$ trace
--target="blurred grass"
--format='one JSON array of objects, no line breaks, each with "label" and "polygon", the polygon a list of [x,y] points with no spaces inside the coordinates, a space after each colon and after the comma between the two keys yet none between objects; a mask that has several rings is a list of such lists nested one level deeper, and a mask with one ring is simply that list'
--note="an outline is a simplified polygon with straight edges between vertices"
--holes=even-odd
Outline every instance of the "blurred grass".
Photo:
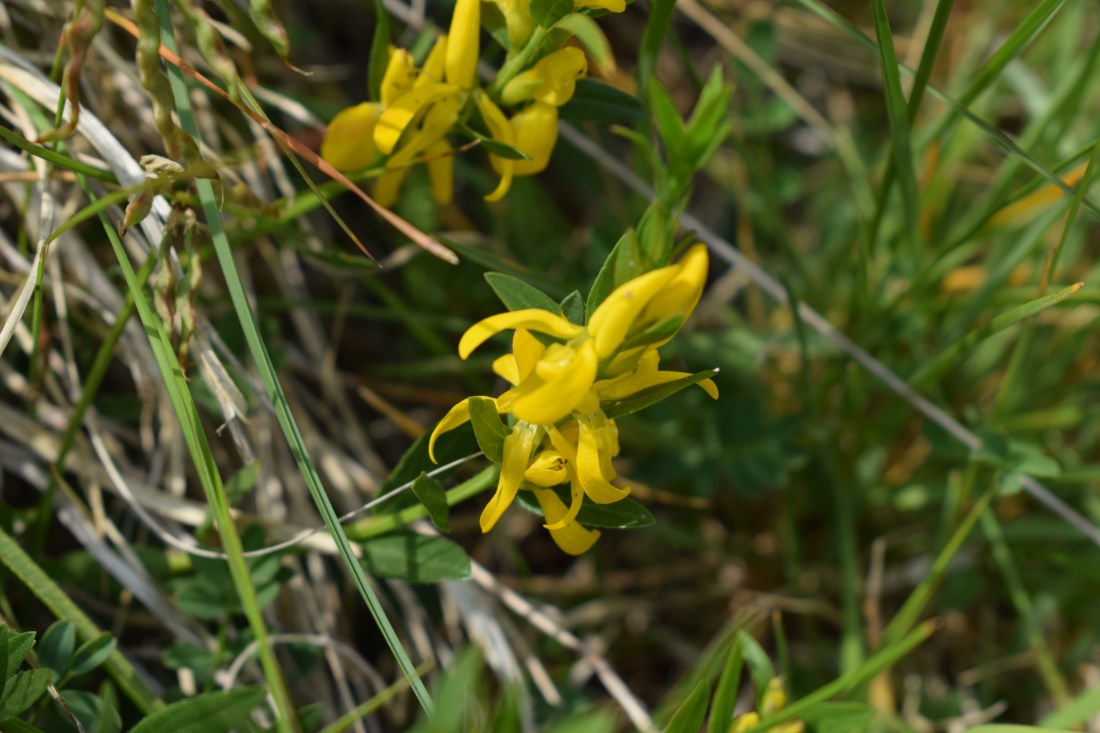
[{"label": "blurred grass", "polygon": [[[875,708],[874,730],[1015,730],[985,719],[1062,728],[1080,725],[1100,712],[1100,617],[1095,612],[1100,551],[1021,491],[1020,476],[1034,474],[1094,524],[1100,522],[1100,420],[1094,196],[1100,10],[1086,3],[754,3],[730,1],[705,6],[786,88],[664,4],[601,19],[614,44],[624,87],[637,58],[688,111],[711,63],[723,64],[736,84],[732,137],[696,182],[690,208],[858,343],[984,439],[982,452],[966,450],[851,362],[832,344],[715,260],[709,293],[683,342],[669,346],[670,368],[720,367],[721,401],[687,393],[622,422],[621,471],[659,520],[651,529],[606,532],[593,554],[575,561],[557,554],[531,517],[517,511],[489,537],[476,532],[477,506],[456,506],[451,536],[501,583],[559,607],[559,623],[599,648],[645,707],[667,711],[722,668],[731,619],[781,612],[779,626],[751,628],[784,672],[794,703],[760,730],[840,694]],[[646,204],[563,141],[547,174],[517,183],[505,203],[490,208],[473,192],[486,189],[480,158],[459,158],[460,198],[452,208],[429,210],[425,177],[412,176],[397,213],[454,247],[464,261],[456,268],[421,254],[329,182],[312,191],[275,153],[262,153],[257,130],[221,99],[192,102],[204,128],[187,122],[185,84],[175,76],[181,122],[226,163],[219,191],[203,180],[177,200],[205,212],[198,249],[209,262],[196,302],[228,349],[220,352],[252,412],[246,431],[262,476],[240,507],[305,526],[317,523],[308,494],[328,525],[380,486],[411,441],[383,412],[340,391],[364,383],[414,423],[428,428],[450,401],[485,390],[488,360],[460,363],[451,350],[463,326],[499,309],[481,273],[508,271],[560,295],[587,288],[607,253]],[[225,418],[189,401],[190,389],[213,389],[210,376],[176,360],[172,334],[159,328],[143,279],[104,256],[106,240],[126,257],[109,221],[101,230],[79,223],[54,248],[87,246],[91,260],[61,259],[72,300],[67,321],[44,296],[30,355],[11,348],[4,356],[9,405],[61,436],[70,472],[96,463],[74,431],[85,406],[109,414],[106,391],[135,394],[142,366],[126,330],[128,299],[108,331],[99,316],[110,301],[84,280],[89,261],[142,312],[196,461],[187,468],[162,406],[110,426],[134,480],[147,471],[150,485],[203,478],[212,492],[244,459],[214,432]],[[470,639],[485,645],[448,591],[368,579],[345,538],[343,570],[305,556],[286,560],[277,602],[251,611],[252,631],[231,615],[209,626],[211,646],[227,656],[239,634],[262,639],[263,626],[341,639],[372,672],[317,672],[295,655],[270,652],[269,675],[286,674],[295,705],[320,702],[333,731],[353,701],[381,730],[402,730],[412,718],[406,695],[384,706],[362,701],[426,658]],[[366,50],[366,2],[278,8],[293,36],[291,59],[315,76],[298,75],[256,38],[247,59],[250,82],[325,115],[364,98]],[[566,700],[537,714],[546,723],[606,697],[585,661],[533,633],[487,593],[482,602],[509,647],[538,658]],[[42,462],[29,435],[5,429],[3,529],[22,540],[27,522],[42,522],[49,540],[33,559],[45,565],[77,551],[18,464]],[[123,105],[112,77],[133,49],[122,35],[105,34],[86,77],[88,114],[100,114],[132,153],[161,152],[157,133]],[[93,599],[98,621],[135,646],[145,633],[166,645],[172,636],[138,609],[127,615],[124,589],[102,574],[97,587],[58,570],[61,587]],[[24,182],[5,182],[6,293],[35,213]],[[100,198],[112,178],[71,151],[49,154],[17,137],[21,119],[8,119],[0,135],[18,149],[85,177]],[[4,44],[31,56],[30,28],[53,40],[62,16],[38,18],[17,2]],[[28,629],[48,626],[26,592],[5,584],[4,613]],[[319,190],[386,268],[368,268],[320,206]],[[304,141],[319,139],[309,117],[268,105],[272,121]],[[390,514],[363,522],[373,535],[424,513],[400,501]],[[74,483],[106,512],[127,510],[101,494],[96,473],[82,472]],[[159,684],[182,690],[180,680],[156,652],[142,660]],[[64,365],[85,357],[93,367],[72,401]],[[601,125],[582,129],[621,160],[628,147]],[[381,632],[363,622],[362,601],[379,617],[396,619]],[[791,106],[791,92],[825,122],[813,126]],[[235,544],[226,504],[223,550]],[[186,57],[193,32],[176,17]],[[439,22],[449,8],[429,2],[427,13]],[[399,650],[396,668],[380,640]],[[679,42],[661,43],[666,23]],[[43,296],[61,286],[45,276]]]}]

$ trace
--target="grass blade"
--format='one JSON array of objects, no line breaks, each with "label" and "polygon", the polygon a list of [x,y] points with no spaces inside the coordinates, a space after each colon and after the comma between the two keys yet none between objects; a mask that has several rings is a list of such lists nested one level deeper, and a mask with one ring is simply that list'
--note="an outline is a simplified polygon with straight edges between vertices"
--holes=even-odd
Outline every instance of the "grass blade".
[{"label": "grass blade", "polygon": [[[232,250],[221,220],[217,197],[211,180],[199,179],[196,184],[202,206],[218,260],[221,266],[233,306],[281,428],[291,448],[299,469],[356,585],[425,712],[431,714],[433,707],[428,693],[379,600],[368,582],[321,481],[290,408],[260,332],[243,286],[237,273]],[[177,66],[168,66],[182,128],[198,140],[198,132],[182,75]],[[175,54],[175,41],[168,20],[170,16],[165,0],[158,0],[166,46]]]}]

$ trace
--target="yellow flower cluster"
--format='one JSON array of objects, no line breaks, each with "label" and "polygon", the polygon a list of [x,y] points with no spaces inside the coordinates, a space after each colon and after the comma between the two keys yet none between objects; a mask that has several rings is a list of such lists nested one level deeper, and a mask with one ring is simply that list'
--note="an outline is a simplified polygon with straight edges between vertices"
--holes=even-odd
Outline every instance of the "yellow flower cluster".
[{"label": "yellow flower cluster", "polygon": [[[586,74],[587,64],[583,50],[569,46],[553,51],[504,82],[496,101],[478,85],[477,73],[482,0],[457,0],[448,34],[440,36],[418,69],[407,49],[391,49],[377,102],[366,102],[343,110],[331,121],[322,144],[321,156],[341,172],[357,170],[383,163],[385,170],[374,183],[374,199],[383,206],[393,206],[412,164],[427,162],[433,198],[444,205],[453,199],[453,148],[447,136],[476,109],[490,139],[525,153],[527,160],[490,154],[491,164],[501,179],[496,189],[484,198],[497,201],[507,193],[514,176],[533,175],[545,169],[557,138],[558,108],[573,96],[575,82]],[[538,39],[532,38],[536,25],[528,10],[527,0],[494,0],[505,18],[512,53],[532,42],[539,51]],[[601,7],[620,13],[625,8],[625,0],[576,0],[575,9]],[[516,109],[509,119],[498,103]]]},{"label": "yellow flower cluster", "polygon": [[[459,343],[459,356],[464,359],[489,338],[502,331],[513,330],[512,352],[495,360],[493,370],[513,386],[494,400],[497,413],[515,418],[511,431],[504,439],[501,472],[496,492],[481,515],[481,531],[489,532],[523,487],[532,490],[543,511],[552,538],[566,553],[581,554],[590,548],[600,534],[576,521],[585,497],[601,505],[625,499],[630,489],[613,486],[616,473],[611,460],[620,452],[615,420],[608,418],[603,409],[608,403],[622,400],[652,387],[687,377],[688,373],[659,370],[658,348],[669,341],[698,303],[706,278],[708,259],[704,245],[694,245],[677,264],[650,271],[619,286],[594,310],[584,327],[543,309],[525,309],[499,314],[480,321],[465,332]],[[433,460],[437,436],[471,420],[468,398],[454,406],[433,431],[428,447]],[[568,507],[551,488],[569,482],[572,498]],[[719,393],[709,378],[698,383],[714,399]]]},{"label": "yellow flower cluster", "polygon": [[[769,682],[762,696],[759,711],[751,711],[736,716],[731,723],[728,733],[743,733],[755,727],[761,722],[762,718],[775,714],[787,706],[788,697],[781,678],[773,677]],[[801,720],[793,719],[770,728],[771,733],[803,733],[805,725]]]}]

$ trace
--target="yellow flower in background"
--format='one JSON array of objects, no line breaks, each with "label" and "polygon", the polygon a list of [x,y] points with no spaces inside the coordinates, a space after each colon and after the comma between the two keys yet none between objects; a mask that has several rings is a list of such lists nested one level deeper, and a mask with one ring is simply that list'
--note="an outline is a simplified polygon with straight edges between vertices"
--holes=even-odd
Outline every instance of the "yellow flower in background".
[{"label": "yellow flower in background", "polygon": [[[706,280],[708,258],[704,245],[694,245],[677,264],[648,272],[614,289],[583,326],[544,309],[524,309],[498,314],[474,324],[461,338],[458,351],[463,360],[495,333],[513,330],[512,351],[494,360],[492,370],[512,386],[491,402],[499,415],[510,415],[515,420],[502,445],[501,470],[496,492],[481,514],[481,531],[489,532],[523,487],[532,490],[543,508],[547,529],[563,551],[579,555],[593,544],[600,534],[576,522],[585,498],[601,505],[623,500],[630,492],[611,483],[618,477],[612,461],[620,450],[617,424],[605,414],[603,406],[689,375],[682,372],[660,370],[657,348],[671,338],[697,304]],[[471,420],[468,398],[455,405],[436,426],[428,441],[429,456],[435,461],[434,447],[439,436]],[[570,500],[567,506],[550,488],[569,483]],[[715,384],[708,379],[698,383],[713,399],[719,397]]]}]

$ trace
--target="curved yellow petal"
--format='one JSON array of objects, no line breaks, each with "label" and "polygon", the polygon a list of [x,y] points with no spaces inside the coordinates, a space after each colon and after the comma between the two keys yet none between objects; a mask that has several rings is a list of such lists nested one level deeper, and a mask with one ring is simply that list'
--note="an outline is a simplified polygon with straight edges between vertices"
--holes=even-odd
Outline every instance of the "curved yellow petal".
[{"label": "curved yellow petal", "polygon": [[444,34],[437,39],[425,60],[418,76],[413,84],[413,88],[421,87],[433,82],[438,83],[444,81],[446,53],[448,37]]},{"label": "curved yellow petal", "polygon": [[530,157],[530,160],[512,160],[515,175],[532,175],[543,171],[548,165],[558,134],[558,115],[557,108],[544,102],[535,101],[512,117],[511,124],[513,138],[512,145]]},{"label": "curved yellow petal", "polygon": [[583,504],[584,493],[575,475],[575,471],[570,471],[571,477],[571,502],[565,514],[556,520],[552,521],[547,518],[544,527],[552,532],[561,529],[574,522]]},{"label": "curved yellow petal", "polygon": [[466,89],[473,88],[476,77],[476,69],[479,53],[480,9],[481,0],[457,0],[453,13],[445,55],[445,75],[446,81]]},{"label": "curved yellow petal", "polygon": [[511,433],[505,437],[503,444],[503,457],[500,476],[496,492],[481,514],[480,526],[483,533],[488,532],[496,523],[513,501],[529,464],[538,432],[538,426],[520,422],[516,424]]},{"label": "curved yellow petal", "polygon": [[414,131],[405,133],[404,142],[397,151],[393,153],[386,162],[386,168],[395,168],[409,165],[442,141],[457,121],[465,100],[461,92],[455,92],[439,99],[425,109],[423,121]]},{"label": "curved yellow petal", "polygon": [[[594,389],[603,402],[623,399],[649,388],[691,376],[691,373],[676,371],[655,371],[649,372],[639,371],[611,380],[602,380],[594,384]],[[718,399],[719,395],[716,385],[711,379],[705,379],[695,384],[701,388],[713,399]]]},{"label": "curved yellow petal", "polygon": [[526,44],[534,30],[535,22],[528,9],[529,4],[528,0],[516,0],[510,4],[510,9],[504,12],[510,49],[520,49]]},{"label": "curved yellow petal", "polygon": [[428,448],[429,456],[433,463],[438,463],[434,455],[434,447],[439,436],[461,425],[470,420],[469,405],[468,407],[469,399],[467,398],[454,405],[436,426],[430,436]]},{"label": "curved yellow petal", "polygon": [[[513,133],[511,125],[499,107],[481,90],[474,90],[473,97],[479,112],[489,131],[491,138],[508,145],[513,145]],[[501,179],[496,189],[484,198],[488,201],[496,201],[501,199],[509,190],[513,176],[515,161],[490,154],[490,161],[496,171],[501,175]]]},{"label": "curved yellow petal", "polygon": [[394,49],[390,55],[388,63],[381,82],[380,91],[381,102],[384,107],[388,107],[412,87],[416,78],[416,72],[411,54],[406,49]]},{"label": "curved yellow petal", "polygon": [[527,330],[519,327],[514,334],[512,348],[518,371],[516,381],[512,384],[517,384],[528,377],[539,361],[545,354],[547,347]]},{"label": "curved yellow petal", "polygon": [[402,95],[383,111],[379,118],[374,131],[374,141],[380,151],[386,154],[391,154],[405,131],[428,110],[429,106],[443,98],[452,95],[459,90],[452,84],[427,83]]},{"label": "curved yellow petal", "polygon": [[492,366],[492,371],[499,376],[507,381],[514,386],[520,383],[519,369],[516,358],[514,354],[505,354],[493,361]]},{"label": "curved yellow petal", "polygon": [[[600,531],[588,529],[575,522],[573,522],[561,528],[551,531],[551,537],[559,547],[565,552],[572,555],[580,555],[588,551],[600,536]],[[534,490],[536,499],[543,511],[545,519],[552,523],[556,522],[568,511],[563,502],[559,499],[554,491],[548,489]]]},{"label": "curved yellow petal", "polygon": [[636,320],[646,306],[677,273],[674,267],[664,267],[644,274],[625,283],[617,288],[602,302],[589,319],[587,329],[596,341],[597,352],[601,359],[606,358],[616,351],[634,325]]},{"label": "curved yellow petal", "polygon": [[[648,303],[639,318],[639,327],[644,328],[675,316],[687,317],[695,308],[701,296],[706,282],[708,267],[708,254],[705,244],[696,244],[691,247],[674,267],[676,275]],[[670,334],[666,339],[653,344],[654,348],[669,341],[674,334]]]},{"label": "curved yellow petal", "polygon": [[[597,503],[606,504],[618,501],[629,495],[630,488],[621,489],[612,485],[605,476],[600,453],[600,437],[595,429],[586,421],[581,421],[575,468],[585,494]],[[609,444],[604,450],[610,450]]]},{"label": "curved yellow petal", "polygon": [[454,159],[452,147],[445,140],[439,140],[431,145],[425,152],[429,157],[427,163],[432,194],[434,200],[440,204],[450,204],[453,198],[453,169]]},{"label": "curved yellow petal", "polygon": [[553,450],[544,450],[536,456],[524,473],[524,479],[529,482],[542,487],[550,487],[563,483],[568,477],[565,461],[561,454]]},{"label": "curved yellow petal", "polygon": [[367,102],[343,110],[328,124],[321,147],[321,157],[340,171],[351,171],[372,165],[380,155],[373,139],[375,127],[383,110],[380,104]]},{"label": "curved yellow petal", "polygon": [[[508,411],[521,420],[550,426],[567,417],[585,397],[591,388],[596,376],[598,365],[598,358],[592,341],[588,340],[578,348],[569,363],[557,370],[553,377],[544,381],[534,379],[537,373],[517,387],[519,394],[508,406]],[[524,389],[529,382],[533,383],[530,389]]]},{"label": "curved yellow petal", "polygon": [[463,334],[458,347],[459,358],[466,359],[479,346],[492,336],[504,330],[519,329],[544,333],[557,338],[570,339],[580,334],[583,329],[564,318],[542,309],[521,309],[491,316],[473,325]]}]

